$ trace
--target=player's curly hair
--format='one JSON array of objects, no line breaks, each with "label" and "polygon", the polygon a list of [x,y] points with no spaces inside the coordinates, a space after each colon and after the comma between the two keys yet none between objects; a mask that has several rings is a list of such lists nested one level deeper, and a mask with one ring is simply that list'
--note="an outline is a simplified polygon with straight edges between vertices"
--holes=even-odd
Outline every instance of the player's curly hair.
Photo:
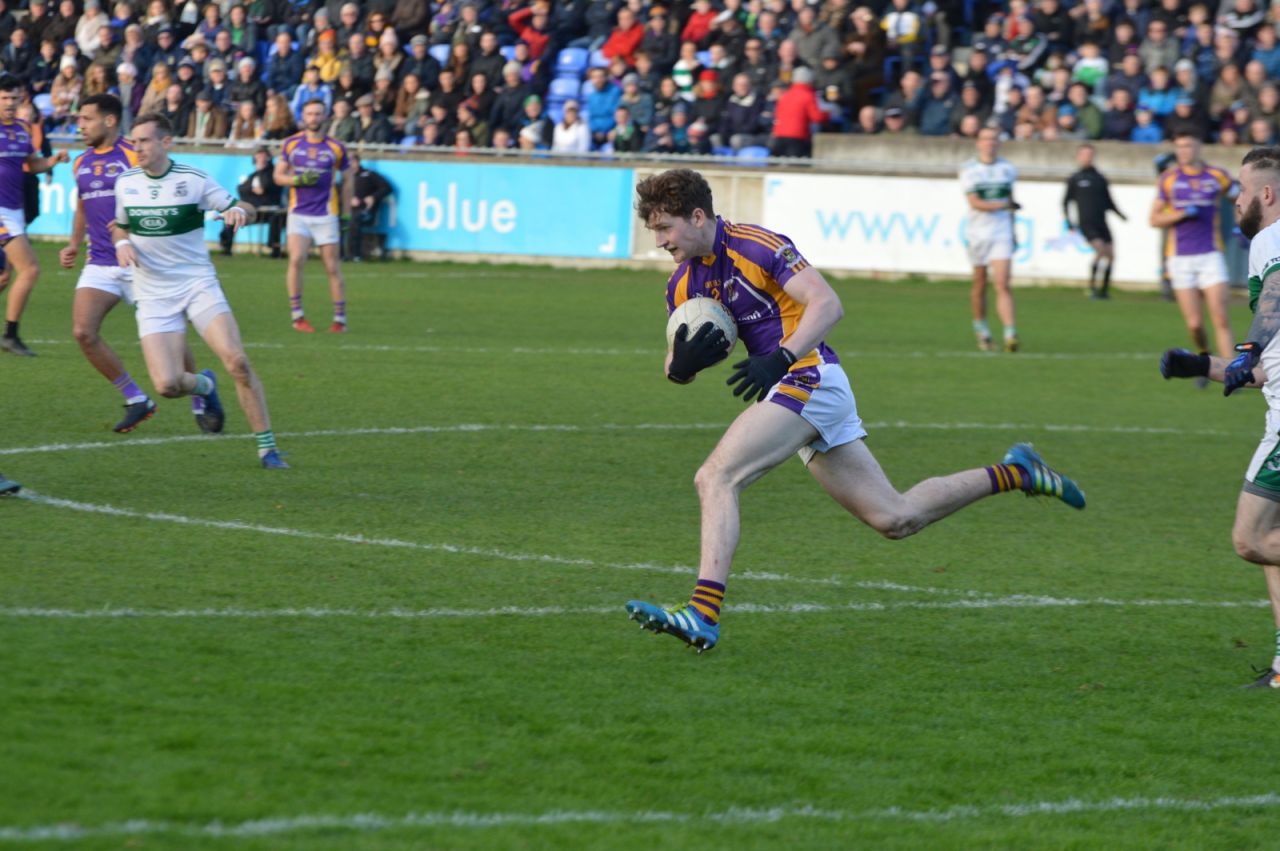
[{"label": "player's curly hair", "polygon": [[636,210],[640,219],[648,223],[654,215],[666,214],[675,217],[689,219],[695,209],[701,209],[708,218],[715,219],[711,188],[703,176],[694,170],[682,168],[669,170],[649,177],[637,184]]},{"label": "player's curly hair", "polygon": [[1255,170],[1265,170],[1275,172],[1280,172],[1280,146],[1274,145],[1254,148],[1246,154],[1242,161],[1241,165],[1252,165]]}]

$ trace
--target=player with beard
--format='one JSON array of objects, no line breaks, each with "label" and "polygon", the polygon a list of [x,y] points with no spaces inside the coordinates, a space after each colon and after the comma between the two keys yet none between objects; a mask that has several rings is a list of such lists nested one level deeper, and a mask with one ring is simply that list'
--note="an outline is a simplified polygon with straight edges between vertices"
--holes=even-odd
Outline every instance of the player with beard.
[{"label": "player with beard", "polygon": [[1239,195],[1235,198],[1235,210],[1241,232],[1250,239],[1249,276],[1250,309],[1255,313],[1245,342],[1234,346],[1238,356],[1230,360],[1180,349],[1167,350],[1161,358],[1161,374],[1166,378],[1207,378],[1224,383],[1224,396],[1244,387],[1260,387],[1268,405],[1264,435],[1247,469],[1237,505],[1233,534],[1233,546],[1241,557],[1262,567],[1268,590],[1275,627],[1275,652],[1270,666],[1248,688],[1280,688],[1280,462],[1280,386],[1267,382],[1267,375],[1280,375],[1280,246],[1280,145],[1252,149],[1242,161]]},{"label": "player with beard", "polygon": [[[73,333],[85,357],[124,397],[124,418],[112,430],[126,434],[156,413],[157,405],[134,381],[116,353],[99,334],[106,315],[122,300],[132,303],[132,270],[118,263],[110,229],[115,213],[115,186],[118,176],[138,164],[133,146],[120,137],[121,101],[111,94],[99,94],[82,100],[77,118],[78,129],[89,148],[74,161],[73,170],[77,185],[78,199],[69,243],[58,253],[62,268],[73,269],[87,234],[89,245],[87,262],[80,275],[73,300]],[[193,413],[202,432],[219,433],[224,425],[221,409],[207,409],[204,397],[192,396]],[[184,356],[186,372],[195,373],[194,357],[187,346]]]},{"label": "player with beard", "polygon": [[[304,265],[311,245],[317,246],[328,277],[334,312],[329,332],[340,333],[347,331],[345,283],[340,266],[340,210],[344,220],[350,216],[353,182],[353,168],[343,144],[322,132],[327,110],[323,101],[313,99],[304,105],[302,112],[303,131],[285,139],[274,174],[276,184],[288,188],[287,245],[289,262],[286,279],[293,329],[311,334],[316,330],[305,318],[302,301]],[[337,177],[340,171],[343,175],[340,195]]]}]

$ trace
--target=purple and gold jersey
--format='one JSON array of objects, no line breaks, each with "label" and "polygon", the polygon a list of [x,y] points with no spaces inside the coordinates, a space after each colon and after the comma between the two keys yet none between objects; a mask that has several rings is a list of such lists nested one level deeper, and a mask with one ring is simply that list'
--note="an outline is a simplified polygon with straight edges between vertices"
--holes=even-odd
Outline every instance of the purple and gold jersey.
[{"label": "purple and gold jersey", "polygon": [[289,137],[283,142],[282,155],[298,176],[307,173],[316,175],[316,182],[309,186],[294,186],[289,188],[288,212],[308,216],[326,216],[339,214],[337,174],[348,169],[349,163],[346,148],[342,143],[326,135],[317,143],[308,142],[304,131]]},{"label": "purple and gold jersey", "polygon": [[[690,297],[705,296],[719,300],[734,317],[740,339],[750,355],[764,355],[774,351],[796,330],[805,306],[789,296],[784,288],[791,279],[810,265],[796,250],[789,238],[755,225],[735,225],[718,217],[714,252],[710,255],[681,262],[669,280],[666,294],[668,314]],[[824,341],[807,353],[794,352],[798,357],[787,378],[815,388],[820,380],[817,365],[839,363],[836,353]],[[806,392],[787,385],[793,382],[784,380],[779,393]]]},{"label": "purple and gold jersey", "polygon": [[1174,167],[1160,176],[1158,186],[1158,198],[1170,209],[1200,208],[1200,215],[1169,227],[1164,254],[1171,256],[1199,255],[1223,250],[1220,228],[1220,211],[1223,195],[1232,195],[1236,182],[1224,169],[1206,164],[1202,167]]},{"label": "purple and gold jersey", "polygon": [[29,124],[19,118],[8,122],[0,122],[0,208],[22,210],[23,206],[24,166],[28,159],[35,151],[34,139]]},{"label": "purple and gold jersey", "polygon": [[123,139],[118,139],[115,143],[105,148],[91,149],[81,154],[74,162],[73,170],[80,200],[83,204],[89,244],[88,265],[118,266],[110,229],[115,217],[115,184],[119,175],[137,165],[137,157],[132,145]]}]

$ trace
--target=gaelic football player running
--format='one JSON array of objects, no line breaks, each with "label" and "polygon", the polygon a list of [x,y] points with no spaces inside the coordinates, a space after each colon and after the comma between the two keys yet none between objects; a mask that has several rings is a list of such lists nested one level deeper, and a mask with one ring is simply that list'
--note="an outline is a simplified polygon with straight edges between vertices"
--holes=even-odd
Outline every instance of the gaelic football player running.
[{"label": "gaelic football player running", "polygon": [[238,399],[255,434],[261,466],[271,469],[288,468],[277,448],[271,428],[263,388],[244,351],[238,326],[222,291],[204,239],[204,211],[216,210],[234,230],[244,225],[255,214],[251,205],[237,200],[203,172],[171,161],[172,128],[164,116],[149,112],[135,118],[132,134],[138,165],[117,177],[113,239],[119,265],[133,268],[133,284],[142,349],[154,388],[166,398],[194,394],[205,397],[207,408],[217,408],[216,380],[211,369],[194,374],[184,368],[185,329],[188,319],[235,380]]},{"label": "gaelic football player running", "polygon": [[[274,174],[276,183],[289,189],[287,220],[288,267],[286,277],[293,329],[311,334],[316,330],[305,317],[302,300],[304,267],[311,244],[316,245],[328,277],[333,305],[333,320],[328,331],[341,334],[347,330],[345,283],[340,266],[341,233],[339,211],[345,219],[350,216],[354,171],[343,144],[322,132],[327,110],[323,101],[313,100],[304,105],[302,113],[303,131],[285,139]],[[343,176],[340,196],[337,178],[339,171]]]},{"label": "gaelic football player running", "polygon": [[1275,628],[1275,652],[1270,666],[1249,687],[1280,688],[1280,468],[1280,387],[1267,382],[1267,376],[1280,375],[1280,260],[1280,146],[1256,148],[1244,157],[1239,177],[1240,191],[1234,203],[1240,230],[1251,240],[1248,263],[1250,307],[1255,314],[1245,342],[1235,346],[1236,357],[1229,359],[1181,349],[1167,350],[1161,358],[1161,374],[1166,378],[1207,378],[1224,383],[1224,396],[1243,387],[1261,387],[1268,405],[1264,435],[1247,469],[1238,501],[1232,538],[1238,556],[1262,567],[1269,594]]},{"label": "gaelic football player running", "polygon": [[[30,125],[17,117],[17,110],[24,97],[25,87],[21,80],[9,73],[0,73],[0,228],[5,259],[12,267],[12,280],[8,287],[4,329],[0,339],[0,349],[19,356],[32,357],[36,354],[24,344],[19,335],[20,319],[39,276],[39,264],[27,236],[23,201],[24,169],[34,174],[50,171],[57,163],[67,162],[68,156],[64,150],[47,159],[37,154],[37,143]],[[0,291],[7,289],[0,283]]]},{"label": "gaelic football player running", "polygon": [[[715,216],[710,187],[698,172],[680,168],[646,178],[637,186],[639,216],[678,265],[667,286],[668,312],[694,296],[714,297],[731,312],[748,353],[728,382],[749,407],[735,419],[694,478],[701,505],[701,554],[698,580],[689,602],[671,610],[633,599],[625,608],[644,628],[673,635],[702,651],[716,646],[726,583],[739,537],[738,497],[744,488],[797,453],[821,486],[847,511],[888,538],[902,539],[986,496],[1012,490],[1055,496],[1078,510],[1085,507],[1085,496],[1073,481],[1052,470],[1026,443],[1012,446],[1001,463],[924,481],[902,494],[893,487],[862,439],[866,436],[847,377],[835,353],[823,340],[844,314],[838,295],[785,237],[754,225],[734,225]],[[667,378],[682,385],[727,356],[727,340],[720,330],[690,334],[687,326],[679,327],[665,365]]]},{"label": "gaelic football player running", "polygon": [[[80,103],[77,126],[89,149],[74,161],[73,170],[79,195],[69,243],[58,253],[62,267],[72,270],[87,233],[89,242],[88,259],[77,283],[73,306],[73,333],[85,357],[124,397],[124,418],[113,427],[117,433],[128,433],[155,414],[157,404],[136,384],[113,349],[99,336],[105,315],[122,300],[131,301],[132,269],[119,265],[111,237],[111,225],[115,215],[115,183],[119,175],[137,165],[133,147],[119,135],[122,107],[120,100],[108,93],[88,97]],[[206,408],[204,396],[191,396],[197,425],[205,432],[221,432],[223,424],[221,407]],[[195,372],[194,359],[189,348],[184,346],[184,366],[187,372]]]}]

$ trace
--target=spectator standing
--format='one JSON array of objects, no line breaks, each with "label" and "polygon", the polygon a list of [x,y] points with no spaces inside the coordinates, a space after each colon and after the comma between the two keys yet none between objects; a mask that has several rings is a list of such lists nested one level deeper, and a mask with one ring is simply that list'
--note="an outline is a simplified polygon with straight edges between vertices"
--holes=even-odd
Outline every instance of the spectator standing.
[{"label": "spectator standing", "polygon": [[812,157],[812,125],[826,123],[827,116],[818,106],[816,94],[813,88],[813,73],[807,68],[802,67],[795,70],[791,84],[778,100],[774,115],[772,155],[782,157]]},{"label": "spectator standing", "polygon": [[[353,192],[351,201],[352,215],[350,228],[348,232],[347,259],[356,262],[362,262],[365,254],[364,250],[365,234],[375,228],[382,204],[394,193],[391,184],[382,176],[368,166],[359,154],[351,153],[352,166]],[[374,239],[378,241],[377,252],[379,259],[386,259],[385,234],[374,234]]]}]

